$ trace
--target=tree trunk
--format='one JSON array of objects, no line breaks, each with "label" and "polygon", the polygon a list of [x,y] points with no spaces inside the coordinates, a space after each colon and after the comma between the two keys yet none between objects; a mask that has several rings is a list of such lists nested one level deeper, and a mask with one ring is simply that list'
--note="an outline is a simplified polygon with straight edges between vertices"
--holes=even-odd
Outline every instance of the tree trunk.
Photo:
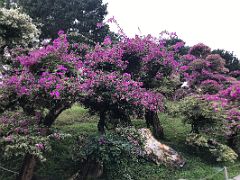
[{"label": "tree trunk", "polygon": [[129,114],[125,113],[127,112],[123,110],[119,110],[119,112],[118,112],[120,116],[120,118],[122,125],[128,127],[128,126],[132,126],[131,118],[130,118]]},{"label": "tree trunk", "polygon": [[163,128],[160,123],[160,121],[158,117],[157,112],[152,111],[148,110],[146,110],[145,115],[146,122],[147,126],[148,127],[152,126],[153,128],[153,134],[155,138],[159,139],[163,139],[164,137],[164,133]]},{"label": "tree trunk", "polygon": [[44,120],[43,124],[48,127],[50,127],[61,113],[62,112],[68,108],[68,106],[60,105],[58,107],[51,109],[45,117]]},{"label": "tree trunk", "polygon": [[230,148],[231,146],[231,148],[236,150],[236,138],[237,134],[232,134],[228,136],[227,143]]},{"label": "tree trunk", "polygon": [[107,112],[103,111],[101,112],[100,113],[100,119],[98,123],[98,131],[102,134],[106,133],[105,132],[105,123],[106,113]]},{"label": "tree trunk", "polygon": [[34,172],[34,170],[37,160],[34,155],[32,155],[28,153],[25,155],[24,162],[21,169],[19,174],[16,179],[17,180],[32,180]]}]

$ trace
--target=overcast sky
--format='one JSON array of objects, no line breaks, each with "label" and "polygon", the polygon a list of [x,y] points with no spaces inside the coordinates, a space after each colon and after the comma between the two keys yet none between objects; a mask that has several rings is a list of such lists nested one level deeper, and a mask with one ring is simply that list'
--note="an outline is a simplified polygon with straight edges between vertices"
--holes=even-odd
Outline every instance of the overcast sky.
[{"label": "overcast sky", "polygon": [[[108,14],[107,18],[114,16],[115,18],[124,30],[127,35],[132,36],[136,34],[140,34],[138,27],[140,28],[142,35],[147,34],[152,34],[156,36],[163,30],[167,30],[170,32],[174,32],[189,45],[193,45],[197,43],[201,42],[209,46],[213,49],[220,48],[231,51],[240,58],[240,0],[102,0],[106,3],[108,3]],[[111,30],[114,30],[113,26]]]}]

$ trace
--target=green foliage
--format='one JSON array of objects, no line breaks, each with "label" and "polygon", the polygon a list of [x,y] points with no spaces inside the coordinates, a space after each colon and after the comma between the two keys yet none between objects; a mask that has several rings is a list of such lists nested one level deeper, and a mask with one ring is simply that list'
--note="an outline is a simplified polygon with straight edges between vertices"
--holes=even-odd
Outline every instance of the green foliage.
[{"label": "green foliage", "polygon": [[233,162],[237,159],[238,155],[229,147],[216,141],[215,140],[199,134],[192,133],[187,136],[186,143],[194,147],[201,148],[201,150],[209,151],[213,157],[215,157],[217,162],[218,161],[224,162],[226,161]]},{"label": "green foliage", "polygon": [[63,30],[72,34],[79,34],[78,37],[82,37],[82,41],[86,42],[89,38],[92,41],[102,41],[109,32],[109,27],[107,26],[100,28],[97,27],[97,23],[101,23],[107,13],[107,5],[103,4],[102,0],[73,0],[69,1],[63,0],[22,0],[18,2],[23,8],[26,13],[30,15],[35,21],[41,24],[41,29],[42,33],[41,35],[41,39],[48,38],[55,38],[59,30]]},{"label": "green foliage", "polygon": [[211,104],[205,100],[200,98],[201,97],[193,96],[189,96],[180,101],[178,105],[175,106],[176,110],[175,114],[176,113],[183,116],[183,120],[185,124],[186,123],[191,124],[192,128],[192,132],[199,133],[199,131],[210,131],[218,129],[221,125],[223,121],[222,119],[222,115],[220,110],[215,110]]},{"label": "green foliage", "polygon": [[3,7],[5,0],[0,0],[0,7]]},{"label": "green foliage", "polygon": [[0,11],[0,47],[1,49],[7,46],[8,48],[12,48],[18,46],[28,47],[29,45],[33,45],[38,39],[39,31],[33,23],[31,18],[26,14],[22,13],[19,9],[9,9],[1,8]]},{"label": "green foliage", "polygon": [[38,120],[34,117],[27,116],[27,115],[20,111],[16,112],[6,112],[1,115],[0,120],[0,152],[4,158],[9,159],[15,157],[22,157],[27,154],[33,155],[41,161],[46,161],[45,154],[51,150],[51,141],[58,141],[65,138],[69,136],[68,134],[61,134],[56,132],[52,129],[47,129],[41,126],[36,125],[35,122]]},{"label": "green foliage", "polygon": [[39,159],[40,161],[44,161],[46,160],[43,154],[44,154],[43,151],[39,150],[36,145],[42,143],[40,144],[44,144],[44,152],[50,151],[51,149],[48,138],[39,136],[32,136],[28,135],[24,136],[18,135],[13,135],[12,138],[12,143],[7,144],[1,139],[0,138],[1,150],[3,151],[3,155],[8,159],[14,157],[22,156],[22,157],[27,153],[29,153],[33,155]]},{"label": "green foliage", "polygon": [[[168,114],[163,113],[158,115],[162,121],[167,139],[167,141],[162,141],[172,147],[183,155],[186,159],[187,162],[183,169],[170,169],[166,167],[156,165],[143,159],[136,161],[131,161],[124,164],[125,168],[127,165],[128,172],[126,176],[130,175],[132,179],[140,180],[173,179],[200,179],[218,172],[216,171],[223,166],[223,164],[216,162],[211,162],[208,157],[205,160],[206,154],[202,156],[196,156],[196,153],[185,144],[186,135],[190,132],[190,128],[188,124],[184,125],[179,117],[175,118],[171,118]],[[36,174],[38,178],[63,180],[70,179],[75,172],[79,169],[79,163],[72,162],[72,152],[73,148],[76,144],[75,137],[80,136],[84,139],[91,135],[96,134],[97,124],[97,117],[92,117],[86,122],[81,122],[79,120],[87,118],[86,116],[87,111],[80,107],[74,106],[71,109],[64,111],[55,125],[61,132],[74,134],[74,136],[65,139],[60,143],[55,141],[51,143],[52,151],[46,154],[47,161],[43,163],[43,165],[37,168]],[[3,160],[1,155],[0,160],[2,166],[15,171],[18,171],[21,166],[22,159],[15,157],[9,160]],[[224,164],[224,166],[235,166],[228,169],[230,178],[239,174],[239,168],[240,162],[238,161],[233,164]],[[0,170],[0,179],[7,180],[11,180],[15,178],[15,174],[6,171]],[[145,122],[140,120],[134,120],[133,122],[138,128],[145,127]],[[223,173],[220,173],[212,178],[214,180],[224,179]],[[118,176],[116,175],[112,179],[116,180],[122,178],[122,173]],[[79,118],[74,121],[73,120],[77,113]],[[107,179],[104,176],[103,179]]]},{"label": "green foliage", "polygon": [[203,154],[203,152],[207,152],[211,154],[213,158],[217,161],[226,162],[232,162],[237,159],[237,155],[231,148],[226,145],[226,138],[224,134],[226,130],[226,126],[224,126],[225,122],[223,114],[220,109],[214,109],[212,105],[207,101],[196,96],[190,96],[183,99],[182,101],[174,103],[169,101],[167,104],[168,113],[173,116],[177,116],[181,115],[184,123],[190,124],[192,128],[192,133],[188,135],[187,134],[186,143],[201,150]]},{"label": "green foliage", "polygon": [[221,49],[215,49],[217,50],[213,50],[212,53],[213,54],[218,54],[224,59],[226,63],[225,67],[229,69],[230,73],[232,71],[240,70],[240,61],[233,53],[233,52],[228,51]]},{"label": "green foliage", "polygon": [[131,179],[130,175],[129,177],[130,170],[127,165],[132,162],[139,160],[137,158],[141,153],[141,147],[144,141],[139,134],[135,128],[117,128],[115,132],[109,132],[104,135],[91,137],[83,145],[81,144],[76,146],[75,153],[75,157],[78,162],[86,163],[88,161],[102,162],[103,166],[103,172],[105,176],[109,179],[119,176],[119,179]]},{"label": "green foliage", "polygon": [[175,92],[181,83],[179,79],[180,78],[174,77],[170,78],[163,78],[161,82],[157,82],[162,84],[160,86],[156,86],[159,88],[156,88],[157,91],[162,93],[163,95],[169,99],[172,99]]}]

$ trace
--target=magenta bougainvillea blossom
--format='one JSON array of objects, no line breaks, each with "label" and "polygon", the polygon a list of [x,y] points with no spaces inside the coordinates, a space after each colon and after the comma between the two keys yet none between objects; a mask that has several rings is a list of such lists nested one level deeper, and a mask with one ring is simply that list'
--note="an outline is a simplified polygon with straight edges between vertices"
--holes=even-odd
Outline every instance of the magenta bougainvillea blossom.
[{"label": "magenta bougainvillea blossom", "polygon": [[182,56],[182,64],[180,68],[180,71],[182,75],[184,80],[189,82],[190,85],[193,90],[200,90],[203,94],[207,93],[211,94],[215,94],[220,90],[222,90],[227,86],[236,80],[227,74],[228,70],[225,66],[225,61],[220,55],[216,54],[211,54],[211,49],[205,45],[201,43],[194,46],[190,49],[189,54]]},{"label": "magenta bougainvillea blossom", "polygon": [[228,138],[229,145],[230,145],[235,148],[236,148],[236,143],[238,143],[238,138],[240,131],[240,82],[238,81],[234,81],[230,86],[226,88],[213,95],[204,95],[204,98],[208,101],[212,102],[212,104],[217,112],[220,108],[223,113],[223,117],[224,117],[226,121],[225,122],[224,121],[226,130],[225,133]]},{"label": "magenta bougainvillea blossom", "polygon": [[[102,45],[98,44],[93,48],[79,44],[70,45],[65,34],[61,30],[58,37],[52,44],[32,51],[25,55],[21,55],[16,58],[11,74],[4,76],[1,88],[5,91],[11,92],[15,97],[15,105],[21,107],[29,113],[33,115],[36,111],[42,112],[47,108],[49,112],[55,114],[55,119],[62,110],[70,107],[75,102],[87,102],[83,100],[90,97],[97,98],[93,101],[99,102],[104,101],[109,103],[109,105],[124,101],[129,107],[158,111],[163,109],[162,95],[158,92],[154,92],[147,87],[145,80],[151,76],[151,79],[160,79],[164,76],[169,76],[177,70],[178,64],[174,58],[174,54],[178,48],[182,46],[182,42],[172,47],[164,47],[164,40],[160,40],[149,36],[145,37],[125,38],[117,44],[112,44],[110,37],[106,37]],[[54,122],[48,123],[48,115],[42,114],[41,120],[44,124],[49,126]],[[139,66],[138,72],[131,69],[135,61]],[[152,72],[152,66],[157,65],[156,72]]]}]

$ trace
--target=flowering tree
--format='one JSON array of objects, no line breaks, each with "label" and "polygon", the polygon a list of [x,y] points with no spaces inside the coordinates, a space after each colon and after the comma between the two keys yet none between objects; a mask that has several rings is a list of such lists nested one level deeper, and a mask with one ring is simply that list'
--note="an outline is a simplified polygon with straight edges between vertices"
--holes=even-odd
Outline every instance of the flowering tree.
[{"label": "flowering tree", "polygon": [[[239,132],[239,108],[238,97],[239,81],[233,77],[237,77],[237,73],[235,72],[227,73],[230,71],[226,67],[225,60],[218,54],[212,54],[209,47],[201,43],[200,43],[190,48],[188,54],[181,56],[180,61],[181,65],[179,69],[180,71],[181,79],[185,81],[191,92],[187,94],[185,98],[176,105],[178,113],[184,116],[184,121],[192,125],[192,131],[196,134],[191,134],[187,137],[188,141],[187,143],[191,145],[196,144],[193,146],[201,146],[200,140],[203,137],[209,140],[213,138],[214,142],[221,141],[223,137],[227,137],[228,145],[232,148],[236,150],[236,147],[239,146],[238,136]],[[229,155],[234,152],[222,144],[224,148],[218,152],[223,152],[224,156],[231,158],[236,159],[236,154],[233,156]],[[226,150],[229,149],[229,154]],[[200,137],[199,139],[195,137]]]},{"label": "flowering tree", "polygon": [[233,78],[227,75],[228,70],[225,66],[225,60],[221,58],[221,56],[217,54],[210,54],[211,52],[210,48],[205,45],[200,43],[194,46],[189,50],[189,54],[182,56],[182,65],[180,69],[182,73],[183,79],[188,82],[190,87],[192,88],[194,92],[202,93],[205,94],[205,93],[214,94],[223,89],[233,81],[235,81],[235,78]]},{"label": "flowering tree", "polygon": [[[133,107],[142,104],[146,110],[145,115],[148,126],[152,125],[154,129],[154,133],[156,137],[163,137],[163,131],[156,113],[160,109],[156,106],[163,107],[162,96],[161,94],[167,95],[168,94],[161,89],[165,86],[167,81],[174,78],[178,64],[174,57],[179,48],[183,46],[182,42],[169,46],[165,45],[166,39],[158,39],[150,36],[142,37],[128,38],[124,35],[121,41],[115,44],[112,44],[110,37],[106,37],[102,45],[98,45],[91,51],[84,56],[84,61],[85,67],[95,71],[88,79],[90,84],[94,87],[94,93],[89,96],[84,102],[87,107],[91,101],[92,107],[97,108],[96,104],[100,103],[99,107],[103,110],[105,106],[104,115],[107,109],[112,116],[125,122],[130,122],[130,115],[134,112],[131,108],[126,106],[126,102]],[[119,94],[124,92],[124,96],[118,95],[120,99],[116,100],[117,93]],[[103,84],[98,83],[94,85],[94,81],[99,82],[103,82]],[[172,34],[169,34],[170,37],[176,35]],[[138,107],[138,111],[143,109]],[[111,100],[111,103],[107,102]],[[141,103],[137,103],[138,100]],[[145,102],[142,100],[146,99]]]},{"label": "flowering tree", "polygon": [[240,146],[239,137],[240,130],[239,132],[240,124],[240,103],[239,105],[240,99],[240,83],[239,81],[235,81],[228,87],[218,92],[217,94],[213,95],[205,95],[206,100],[211,101],[212,101],[214,106],[216,110],[221,109],[224,111],[225,123],[227,129],[225,133],[228,139],[228,142],[229,146],[235,149],[240,153],[239,144]]},{"label": "flowering tree", "polygon": [[39,30],[36,27],[32,22],[32,20],[27,14],[21,13],[19,9],[10,9],[0,8],[0,24],[1,28],[0,33],[0,48],[4,50],[4,47],[12,48],[18,46],[28,47],[30,45],[35,43],[33,42],[38,40],[37,39],[39,34]]},{"label": "flowering tree", "polygon": [[[26,123],[25,127],[18,126],[22,121],[16,115],[14,120],[16,123],[10,121],[6,124],[11,124],[13,131],[7,132],[2,136],[7,138],[16,134],[19,139],[24,138],[25,133],[17,133],[13,130],[17,128],[24,129],[40,129],[44,128],[45,133],[40,135],[46,138],[51,133],[49,129],[61,112],[66,109],[71,107],[72,104],[77,101],[77,99],[82,92],[80,86],[80,82],[77,71],[81,63],[79,63],[78,59],[70,50],[70,46],[66,39],[66,35],[61,32],[59,34],[59,38],[54,41],[52,45],[31,51],[28,55],[21,55],[16,57],[15,61],[13,61],[11,70],[3,76],[1,84],[1,101],[0,108],[1,112],[5,112],[7,110],[18,110],[23,112],[24,116],[28,116],[30,120]],[[26,154],[22,170],[24,171],[20,173],[21,177],[22,178],[29,175],[31,178],[33,171],[34,163],[38,158],[34,153],[30,153],[28,147],[25,152]],[[25,139],[31,143],[36,142],[36,147],[41,141],[37,143],[39,130],[35,130],[37,131],[26,133],[35,138],[36,141],[32,141],[31,138]],[[11,144],[11,140],[7,142]],[[5,129],[9,126],[4,126]],[[29,167],[32,170],[28,170]]]},{"label": "flowering tree", "polygon": [[200,94],[204,101],[210,101],[213,107],[215,112],[221,112],[222,118],[221,123],[225,125],[222,128],[228,140],[228,144],[232,147],[236,149],[237,143],[237,138],[239,134],[239,97],[239,80],[235,79],[239,76],[236,70],[228,74],[228,70],[225,66],[225,60],[218,54],[211,54],[211,49],[203,44],[197,44],[190,49],[189,54],[182,56],[182,63],[181,70],[184,80],[188,81],[191,88],[195,94]]},{"label": "flowering tree", "polygon": [[213,50],[212,53],[213,54],[219,54],[224,60],[225,58],[226,64],[226,66],[229,70],[229,72],[239,71],[240,69],[240,60],[235,56],[233,52],[228,51],[221,49],[215,49],[217,50]]},{"label": "flowering tree", "polygon": [[[68,52],[69,45],[66,40],[66,36],[60,32],[60,37],[54,41],[52,45],[32,51],[28,55],[18,56],[13,63],[13,68],[11,74],[4,77],[2,87],[1,85],[2,90],[7,94],[1,97],[7,99],[12,98],[10,103],[21,107],[26,114],[33,115],[37,112],[43,114],[42,111],[47,108],[49,110],[46,116],[41,119],[46,126],[51,126],[55,118],[65,109],[71,106],[72,102],[75,102],[76,94],[79,94],[78,84],[80,83],[77,78],[76,66],[78,66],[77,58],[72,54]],[[10,106],[7,104],[2,104],[2,110],[6,109]],[[7,103],[9,101],[1,101]]]},{"label": "flowering tree", "polygon": [[[173,45],[169,45],[166,43],[168,39],[176,38],[176,34],[172,33],[163,32],[161,38],[155,38],[149,35],[145,37],[140,37],[136,36],[135,38],[131,39],[126,38],[120,45],[124,51],[123,60],[128,62],[125,72],[130,73],[134,79],[143,82],[143,87],[149,90],[153,91],[157,91],[163,94],[167,98],[172,96],[172,93],[177,86],[178,82],[177,75],[178,63],[175,58],[179,49],[185,44],[181,41]],[[164,136],[163,129],[161,126],[157,113],[149,109],[146,109],[145,116],[148,126],[153,126],[153,130],[155,137],[160,138]]]},{"label": "flowering tree", "polygon": [[[6,139],[5,144],[11,144],[14,136],[14,143],[22,143],[16,139],[21,139],[25,134],[25,130],[30,137],[28,147],[34,146],[37,151],[45,150],[48,141],[47,137],[51,133],[50,128],[61,112],[70,107],[74,102],[79,102],[94,111],[99,113],[100,119],[98,127],[100,132],[104,132],[104,128],[107,115],[114,114],[111,118],[119,119],[120,123],[130,125],[130,115],[134,115],[141,111],[147,110],[153,113],[163,109],[163,98],[161,94],[153,91],[149,88],[144,87],[144,83],[137,78],[131,78],[135,75],[127,71],[129,62],[123,58],[123,51],[121,44],[111,45],[111,40],[107,37],[102,45],[97,45],[93,49],[85,45],[80,45],[76,44],[72,45],[68,43],[66,35],[61,30],[57,39],[53,41],[53,45],[49,45],[29,52],[28,54],[19,55],[13,60],[11,70],[3,76],[1,86],[1,97],[0,109],[2,113],[8,110],[17,110],[23,113],[23,117],[27,116],[30,120],[23,126],[19,125],[23,121],[15,116],[12,117],[13,121],[7,121],[2,129],[9,129],[9,124],[13,125],[13,131],[3,130],[7,133],[2,134],[1,138]],[[23,149],[26,154],[22,170],[20,174],[21,178],[32,175],[36,160],[41,156],[36,156],[35,150],[30,152],[28,148]],[[34,131],[28,131],[29,128]]]},{"label": "flowering tree", "polygon": [[[142,83],[132,80],[130,75],[126,73],[120,75],[117,73],[108,73],[106,74],[98,70],[94,77],[88,79],[87,84],[91,83],[91,88],[81,101],[85,106],[89,108],[93,111],[98,112],[100,116],[100,120],[98,126],[99,131],[103,133],[104,131],[104,126],[106,125],[106,121],[109,120],[111,124],[120,125],[118,124],[127,125],[131,125],[130,115],[135,115],[147,108],[155,111],[162,110],[162,95],[158,93],[154,93],[149,91],[142,87]],[[110,119],[106,119],[108,115]]]}]

